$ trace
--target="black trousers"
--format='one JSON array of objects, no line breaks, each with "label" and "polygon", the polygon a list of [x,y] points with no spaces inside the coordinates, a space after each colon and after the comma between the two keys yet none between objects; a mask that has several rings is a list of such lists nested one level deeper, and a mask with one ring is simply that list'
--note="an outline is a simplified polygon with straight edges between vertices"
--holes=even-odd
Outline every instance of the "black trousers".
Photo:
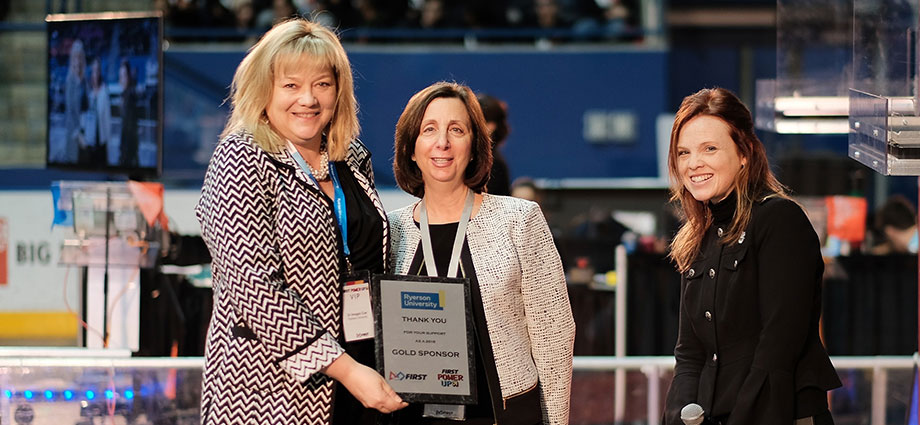
[{"label": "black trousers", "polygon": [[[834,425],[833,419],[829,411],[825,409],[825,411],[808,418],[796,419],[792,425]],[[711,418],[704,421],[703,425],[723,425],[727,423],[728,417]]]}]

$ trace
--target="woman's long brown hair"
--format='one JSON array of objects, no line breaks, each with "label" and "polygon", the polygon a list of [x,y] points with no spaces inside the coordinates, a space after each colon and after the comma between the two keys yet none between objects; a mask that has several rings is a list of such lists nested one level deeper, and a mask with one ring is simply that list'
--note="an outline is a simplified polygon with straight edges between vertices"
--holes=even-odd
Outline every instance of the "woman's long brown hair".
[{"label": "woman's long brown hair", "polygon": [[756,136],[751,113],[738,97],[728,90],[718,88],[704,89],[685,97],[678,111],[671,131],[668,163],[671,182],[671,201],[678,203],[685,220],[671,243],[670,256],[680,272],[686,271],[698,255],[704,234],[712,222],[712,216],[704,202],[697,201],[685,187],[677,163],[677,150],[678,138],[684,125],[697,116],[706,115],[718,118],[726,123],[739,154],[748,161],[735,178],[732,191],[736,194],[736,211],[729,230],[721,239],[722,244],[738,239],[749,223],[754,202],[773,196],[788,198],[785,187],[778,181],[770,169],[763,144]]}]

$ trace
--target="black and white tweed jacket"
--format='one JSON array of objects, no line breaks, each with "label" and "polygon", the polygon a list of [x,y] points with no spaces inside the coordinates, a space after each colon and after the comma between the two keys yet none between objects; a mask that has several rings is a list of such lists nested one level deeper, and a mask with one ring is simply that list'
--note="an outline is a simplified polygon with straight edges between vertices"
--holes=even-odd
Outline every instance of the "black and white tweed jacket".
[{"label": "black and white tweed jacket", "polygon": [[[563,268],[549,228],[537,203],[510,197],[484,194],[481,208],[468,225],[466,237],[479,285],[503,401],[535,388],[539,381],[544,424],[568,424],[575,325],[568,297]],[[389,213],[392,230],[390,271],[406,275],[419,246],[420,232],[413,219],[414,204]]]},{"label": "black and white tweed jacket", "polygon": [[[334,383],[332,379],[319,372],[345,352],[337,342],[340,331],[340,292],[338,280],[341,257],[337,244],[338,230],[332,203],[307,174],[298,167],[288,151],[268,152],[255,145],[249,134],[235,134],[222,139],[211,158],[196,213],[213,259],[214,307],[208,333],[202,392],[202,424],[300,424],[325,425],[330,423]],[[384,254],[386,258],[388,227],[385,213],[374,185],[369,152],[358,140],[349,147],[346,161],[358,182],[384,219]]]}]

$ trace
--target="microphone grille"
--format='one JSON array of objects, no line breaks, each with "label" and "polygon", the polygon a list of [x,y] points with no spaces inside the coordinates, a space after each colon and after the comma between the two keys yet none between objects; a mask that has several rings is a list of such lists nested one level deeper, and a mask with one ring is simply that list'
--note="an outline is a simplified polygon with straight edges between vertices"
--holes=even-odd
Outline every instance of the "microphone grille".
[{"label": "microphone grille", "polygon": [[703,411],[702,407],[695,403],[692,403],[685,406],[681,411],[681,419],[692,419],[697,418],[703,415],[704,411]]}]

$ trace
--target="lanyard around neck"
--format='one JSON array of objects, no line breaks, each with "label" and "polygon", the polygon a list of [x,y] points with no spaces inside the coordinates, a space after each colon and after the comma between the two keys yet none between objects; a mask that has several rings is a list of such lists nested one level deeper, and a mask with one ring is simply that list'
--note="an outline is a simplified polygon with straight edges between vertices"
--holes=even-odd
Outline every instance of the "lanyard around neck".
[{"label": "lanyard around neck", "polygon": [[[474,195],[472,190],[468,189],[463,211],[455,236],[451,256],[449,262],[447,277],[455,277],[459,264],[459,259],[467,226],[470,219],[474,200]],[[430,277],[438,277],[429,230],[429,224],[425,200],[423,197],[420,207],[420,224],[422,248],[427,272]]]},{"label": "lanyard around neck", "polygon": [[[334,193],[334,207],[343,242],[344,253],[347,261],[350,254],[350,250],[348,244],[347,221],[347,211],[344,193],[334,165],[330,160],[329,169],[329,174],[333,183]],[[311,170],[300,153],[292,143],[288,140],[288,148],[294,159],[301,168],[312,180],[319,188],[319,183],[312,174]]]}]

